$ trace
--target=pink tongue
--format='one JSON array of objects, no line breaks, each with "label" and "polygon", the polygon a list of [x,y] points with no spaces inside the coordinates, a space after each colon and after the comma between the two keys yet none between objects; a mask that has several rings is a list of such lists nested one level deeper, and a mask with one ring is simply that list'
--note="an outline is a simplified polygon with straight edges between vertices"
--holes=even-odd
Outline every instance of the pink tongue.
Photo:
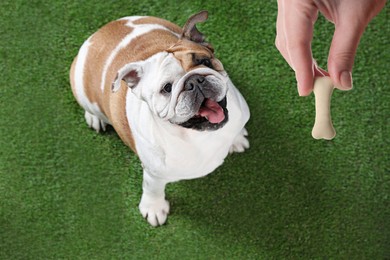
[{"label": "pink tongue", "polygon": [[224,120],[225,116],[224,117],[224,112],[221,106],[216,102],[210,99],[206,99],[204,106],[201,107],[199,111],[199,115],[203,117],[205,117],[212,123],[219,123]]}]

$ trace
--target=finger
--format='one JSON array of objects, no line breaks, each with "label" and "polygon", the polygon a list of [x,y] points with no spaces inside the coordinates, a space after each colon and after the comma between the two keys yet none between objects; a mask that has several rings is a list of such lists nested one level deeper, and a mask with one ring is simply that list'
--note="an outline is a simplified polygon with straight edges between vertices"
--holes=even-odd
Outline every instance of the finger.
[{"label": "finger", "polygon": [[314,68],[311,55],[311,50],[309,46],[301,45],[303,46],[295,47],[289,51],[289,53],[292,65],[295,71],[295,75],[297,80],[298,87],[298,91],[300,96],[306,96],[310,94],[312,90],[313,86],[314,72]]},{"label": "finger", "polygon": [[278,50],[282,56],[291,68],[292,68],[292,66],[290,62],[288,53],[286,48],[286,44],[284,26],[284,13],[285,11],[284,6],[284,2],[283,0],[279,0],[278,3],[278,11],[276,25],[276,30],[275,45]]},{"label": "finger", "polygon": [[317,11],[314,6],[302,4],[298,7],[296,2],[294,6],[289,2],[291,6],[285,6],[290,11],[285,13],[284,26],[287,53],[290,63],[295,72],[298,85],[298,89],[299,95],[304,96],[309,95],[313,87],[314,71],[314,67],[311,47],[311,43],[313,35],[313,25],[317,17]]},{"label": "finger", "polygon": [[347,90],[351,89],[353,85],[352,78],[352,70],[355,56],[360,39],[364,30],[365,26],[356,22],[350,22],[353,20],[347,16],[336,25],[335,26],[335,30],[330,49],[328,60],[328,67],[330,75],[336,87],[342,90]]}]

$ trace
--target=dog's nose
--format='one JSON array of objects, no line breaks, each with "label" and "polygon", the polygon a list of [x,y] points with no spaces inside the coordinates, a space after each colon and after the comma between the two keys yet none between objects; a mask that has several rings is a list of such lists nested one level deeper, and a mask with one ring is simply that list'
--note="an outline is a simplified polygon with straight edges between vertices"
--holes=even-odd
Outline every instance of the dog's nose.
[{"label": "dog's nose", "polygon": [[205,82],[206,81],[204,76],[198,75],[195,75],[191,76],[186,80],[184,88],[185,91],[193,91],[198,88],[201,89]]}]

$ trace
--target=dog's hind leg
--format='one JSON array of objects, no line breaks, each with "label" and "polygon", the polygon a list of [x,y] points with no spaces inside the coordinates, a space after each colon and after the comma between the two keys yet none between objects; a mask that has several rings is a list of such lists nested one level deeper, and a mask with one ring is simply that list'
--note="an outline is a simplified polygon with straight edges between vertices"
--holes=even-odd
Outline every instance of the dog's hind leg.
[{"label": "dog's hind leg", "polygon": [[107,123],[103,120],[99,118],[99,117],[92,114],[87,111],[85,111],[85,119],[89,127],[94,129],[96,132],[100,132],[100,130],[106,131],[106,129]]}]

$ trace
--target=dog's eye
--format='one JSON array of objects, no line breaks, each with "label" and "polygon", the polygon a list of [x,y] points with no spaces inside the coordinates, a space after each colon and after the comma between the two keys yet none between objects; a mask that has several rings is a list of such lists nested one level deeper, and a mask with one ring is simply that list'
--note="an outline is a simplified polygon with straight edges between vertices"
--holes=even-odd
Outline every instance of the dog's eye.
[{"label": "dog's eye", "polygon": [[193,54],[193,59],[195,64],[198,65],[203,65],[207,67],[212,69],[213,68],[210,58],[206,57],[200,58],[202,57],[197,57],[194,55]]},{"label": "dog's eye", "polygon": [[210,59],[206,58],[202,59],[201,59],[199,63],[201,65],[203,65],[207,67],[212,68],[212,65]]},{"label": "dog's eye", "polygon": [[170,93],[172,90],[172,84],[170,83],[166,83],[163,87],[162,92],[166,93]]},{"label": "dog's eye", "polygon": [[207,67],[211,68],[212,67],[210,59],[202,59],[200,62],[200,64],[205,65]]}]

